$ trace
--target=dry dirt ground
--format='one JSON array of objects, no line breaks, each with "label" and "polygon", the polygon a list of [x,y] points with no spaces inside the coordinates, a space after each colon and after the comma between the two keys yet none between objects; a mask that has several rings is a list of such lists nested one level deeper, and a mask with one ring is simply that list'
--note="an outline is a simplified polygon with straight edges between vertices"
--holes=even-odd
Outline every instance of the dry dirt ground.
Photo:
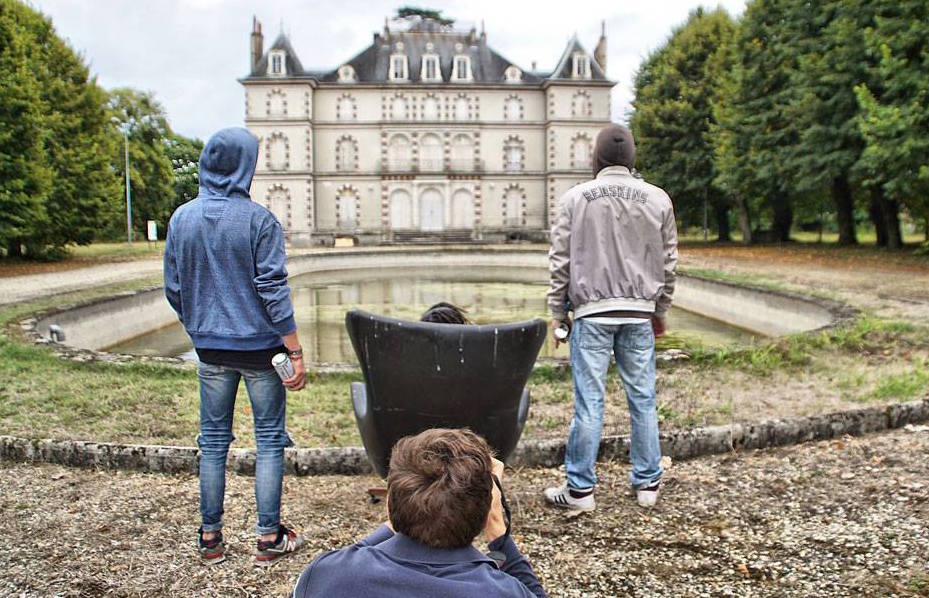
[{"label": "dry dirt ground", "polygon": [[[504,486],[514,511],[515,537],[552,596],[929,596],[929,426],[913,426],[897,432],[675,463],[669,471],[660,504],[653,512],[637,508],[626,484],[626,467],[618,463],[601,464],[597,512],[573,518],[543,505],[540,489],[561,480],[559,470],[508,471]],[[0,554],[0,596],[285,596],[298,575],[318,552],[347,544],[369,533],[385,517],[384,506],[366,503],[364,489],[379,482],[369,477],[285,478],[284,520],[307,531],[309,546],[265,572],[251,565],[253,511],[252,478],[230,476],[227,487],[226,534],[230,546],[228,562],[209,568],[199,564],[194,549],[198,490],[196,477],[82,470],[0,462],[0,539],[6,548]]]}]

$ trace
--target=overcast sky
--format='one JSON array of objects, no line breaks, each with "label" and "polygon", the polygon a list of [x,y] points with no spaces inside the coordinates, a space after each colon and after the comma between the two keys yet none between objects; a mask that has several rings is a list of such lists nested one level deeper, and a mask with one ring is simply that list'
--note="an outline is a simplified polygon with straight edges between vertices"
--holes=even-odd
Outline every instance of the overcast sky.
[{"label": "overcast sky", "polygon": [[485,24],[489,45],[527,71],[535,60],[540,70],[552,70],[573,33],[591,53],[599,37],[601,19],[606,21],[608,44],[608,76],[619,84],[613,90],[613,120],[624,121],[632,97],[631,86],[636,66],[652,50],[661,45],[692,9],[701,5],[713,8],[720,5],[734,15],[741,14],[746,0],[701,1],[697,0],[575,0],[571,1],[461,0],[351,0],[346,2],[306,0],[33,0],[29,2],[51,17],[59,34],[84,55],[103,87],[129,86],[153,92],[165,107],[173,128],[181,134],[205,138],[219,128],[243,124],[244,110],[243,90],[237,79],[247,75],[252,14],[263,23],[266,50],[283,26],[305,68],[335,68],[371,43],[373,32],[382,29],[385,16],[393,15],[399,5],[425,6],[442,10],[443,15],[457,19],[458,27]]}]

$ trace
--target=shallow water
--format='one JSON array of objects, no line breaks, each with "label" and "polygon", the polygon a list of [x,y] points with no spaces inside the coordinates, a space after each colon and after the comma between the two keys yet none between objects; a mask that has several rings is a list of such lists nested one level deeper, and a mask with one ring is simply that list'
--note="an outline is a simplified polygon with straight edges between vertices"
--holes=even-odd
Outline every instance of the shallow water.
[{"label": "shallow water", "polygon": [[[472,269],[448,269],[433,272],[399,269],[316,273],[294,277],[290,281],[299,334],[308,363],[357,363],[344,323],[345,311],[355,308],[403,319],[417,320],[428,307],[440,301],[450,302],[466,309],[470,318],[476,323],[512,322],[538,317],[548,320],[546,304],[547,274],[543,271],[500,268],[476,268]],[[733,326],[672,307],[669,317],[671,333],[668,342],[672,344],[718,346],[750,342],[755,335]],[[195,360],[190,340],[179,323],[108,348],[112,352],[145,355],[177,356]],[[550,338],[539,354],[543,357],[568,357],[567,347],[563,345],[556,350]]]}]

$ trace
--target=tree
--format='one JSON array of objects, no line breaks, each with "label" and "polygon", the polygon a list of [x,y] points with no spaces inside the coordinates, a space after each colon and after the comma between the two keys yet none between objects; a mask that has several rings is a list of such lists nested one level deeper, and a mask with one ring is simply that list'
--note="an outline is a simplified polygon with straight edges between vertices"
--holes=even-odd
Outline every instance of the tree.
[{"label": "tree", "polygon": [[[146,220],[154,220],[164,226],[170,216],[175,202],[174,171],[166,150],[165,140],[172,135],[164,110],[151,93],[127,88],[111,90],[109,104],[110,117],[122,136],[123,131],[128,131],[132,211],[132,226],[135,231],[144,231]],[[125,176],[125,167],[123,143],[119,143],[119,150],[110,153],[113,166],[121,178]]]},{"label": "tree", "polygon": [[38,12],[15,0],[0,0],[0,28],[4,43],[0,47],[2,78],[2,100],[3,126],[0,135],[0,154],[11,156],[1,167],[4,171],[1,196],[5,208],[0,219],[0,242],[9,254],[18,255],[23,249],[30,256],[57,255],[67,243],[89,243],[112,204],[116,180],[106,158],[112,146],[104,119],[104,95],[79,56],[56,34],[50,20]]},{"label": "tree", "polygon": [[29,68],[29,57],[32,45],[22,24],[21,12],[24,7],[8,0],[0,0],[0,115],[0,246],[10,255],[20,255],[24,243],[33,233],[37,225],[45,221],[45,201],[49,188],[50,172],[46,165],[42,108],[38,83]]},{"label": "tree", "polygon": [[435,21],[444,26],[448,27],[454,24],[454,19],[442,17],[440,11],[432,9],[421,8],[409,6],[404,6],[397,9],[397,18],[402,19],[409,19],[415,17],[423,19],[430,19]]},{"label": "tree", "polygon": [[866,48],[877,61],[876,71],[879,78],[858,85],[855,90],[861,111],[857,123],[866,143],[860,165],[866,185],[873,187],[888,201],[904,204],[914,218],[922,219],[926,226],[929,240],[929,137],[925,134],[929,127],[929,36],[929,7],[924,0],[901,0],[887,5],[864,32]]},{"label": "tree", "polygon": [[701,8],[691,13],[684,25],[675,30],[667,43],[655,51],[644,61],[635,78],[635,111],[629,120],[637,143],[637,168],[651,181],[665,189],[674,200],[676,213],[683,221],[700,221],[707,201],[714,207],[719,241],[730,241],[728,214],[731,201],[716,183],[717,172],[714,161],[714,143],[710,131],[715,121],[712,104],[723,75],[730,67],[728,59],[732,54],[723,50],[735,33],[735,25],[731,17],[721,8],[707,13]]},{"label": "tree", "polygon": [[731,74],[725,79],[715,106],[716,125],[711,127],[711,133],[717,141],[716,154],[717,180],[734,197],[752,207],[758,221],[770,214],[771,240],[788,241],[794,213],[794,202],[798,195],[788,167],[789,150],[797,144],[800,132],[798,119],[792,111],[796,105],[793,75],[798,65],[798,41],[807,33],[802,23],[804,0],[754,0],[748,4],[739,25],[732,50],[736,59]]},{"label": "tree", "polygon": [[165,150],[173,169],[173,179],[174,195],[171,212],[184,203],[197,197],[199,190],[199,157],[204,145],[201,140],[194,138],[189,138],[173,132],[165,142]]}]

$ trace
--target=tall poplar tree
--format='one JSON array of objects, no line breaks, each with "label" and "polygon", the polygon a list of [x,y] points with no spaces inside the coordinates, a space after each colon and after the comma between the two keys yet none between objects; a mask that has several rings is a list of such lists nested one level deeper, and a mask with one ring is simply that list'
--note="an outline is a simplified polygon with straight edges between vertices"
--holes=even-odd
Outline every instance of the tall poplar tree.
[{"label": "tall poplar tree", "polygon": [[725,192],[714,182],[717,175],[713,157],[714,145],[710,132],[714,119],[711,102],[729,65],[726,59],[729,54],[720,50],[734,35],[735,25],[731,17],[723,10],[706,11],[701,8],[691,13],[685,24],[675,30],[667,43],[652,53],[643,63],[636,75],[634,109],[630,122],[637,144],[637,167],[647,179],[665,189],[674,200],[676,215],[687,223],[702,223],[704,207],[709,203],[714,213],[719,241],[730,241],[728,214],[731,203]]}]

